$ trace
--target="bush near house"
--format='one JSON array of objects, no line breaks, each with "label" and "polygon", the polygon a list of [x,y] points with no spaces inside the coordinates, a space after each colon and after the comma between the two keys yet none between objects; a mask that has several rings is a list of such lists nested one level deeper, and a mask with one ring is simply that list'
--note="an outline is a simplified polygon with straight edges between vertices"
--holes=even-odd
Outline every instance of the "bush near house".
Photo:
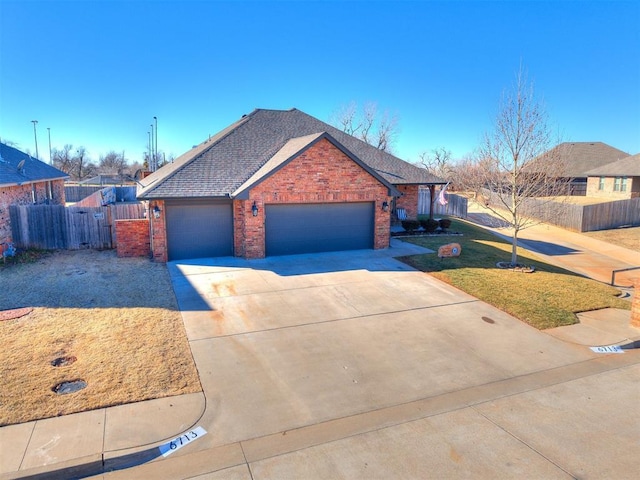
[{"label": "bush near house", "polygon": [[419,220],[420,224],[424,230],[428,233],[432,233],[435,232],[439,225],[438,221],[435,220],[431,218],[422,218]]},{"label": "bush near house", "polygon": [[420,227],[420,222],[416,220],[402,220],[401,222],[402,226],[406,231],[411,232],[415,231],[416,230]]}]

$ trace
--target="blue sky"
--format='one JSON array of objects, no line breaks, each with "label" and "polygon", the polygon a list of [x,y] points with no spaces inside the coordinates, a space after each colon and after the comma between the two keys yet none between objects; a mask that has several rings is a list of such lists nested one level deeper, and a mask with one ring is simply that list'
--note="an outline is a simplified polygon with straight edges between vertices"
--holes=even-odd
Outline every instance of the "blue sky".
[{"label": "blue sky", "polygon": [[348,102],[374,102],[399,118],[399,131],[393,153],[412,162],[423,151],[445,146],[458,158],[472,151],[492,124],[503,89],[510,87],[522,62],[558,131],[566,141],[602,141],[631,154],[640,153],[640,2],[606,1],[495,2],[483,1],[316,1],[66,1],[0,0],[0,138],[35,153],[32,119],[37,121],[40,158],[48,162],[48,126],[54,148],[69,144],[86,147],[93,161],[109,150],[124,151],[128,159],[141,161],[154,115],[158,117],[158,149],[177,156],[256,108],[287,109],[296,107],[324,121]]}]

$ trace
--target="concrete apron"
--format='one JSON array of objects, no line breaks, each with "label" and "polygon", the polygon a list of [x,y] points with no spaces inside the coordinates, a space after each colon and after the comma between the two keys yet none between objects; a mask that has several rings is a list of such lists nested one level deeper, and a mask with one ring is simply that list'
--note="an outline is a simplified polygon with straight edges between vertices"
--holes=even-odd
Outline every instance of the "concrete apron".
[{"label": "concrete apron", "polygon": [[[348,437],[458,409],[592,374],[594,369],[605,372],[612,367],[584,346],[567,344],[541,332],[480,301],[390,258],[404,253],[400,248],[379,252],[348,252],[247,261],[233,258],[169,264],[170,272],[208,404],[200,423],[209,433],[197,444],[189,445],[189,452],[178,452],[177,457],[240,443],[245,461],[277,472],[276,458],[294,451],[344,439]],[[466,425],[479,437],[501,430],[471,411],[442,420],[449,426]],[[544,461],[536,471],[542,474],[559,471]],[[621,366],[638,362],[627,357]],[[376,456],[376,447],[363,454]],[[406,254],[419,253],[413,246]],[[293,473],[284,468],[281,477]],[[401,431],[389,435],[405,437]]]},{"label": "concrete apron", "polygon": [[[622,355],[597,355],[584,345],[568,344],[538,331],[465,294],[390,258],[396,256],[421,253],[425,250],[393,239],[390,250],[295,256],[251,261],[230,258],[168,264],[207,402],[184,405],[180,412],[168,407],[121,416],[119,423],[107,424],[105,444],[126,449],[137,431],[163,431],[144,447],[103,453],[106,469],[138,466],[105,474],[104,478],[212,478],[423,478],[426,470],[440,477],[527,477],[562,478],[598,474],[626,476],[637,460],[628,445],[638,441],[639,414],[629,399],[637,397],[638,351]],[[146,455],[154,446],[194,425],[204,426],[208,434],[165,459]],[[193,420],[181,428],[175,421],[188,418]],[[116,421],[118,410],[103,413]],[[44,466],[42,478],[52,478]]]}]

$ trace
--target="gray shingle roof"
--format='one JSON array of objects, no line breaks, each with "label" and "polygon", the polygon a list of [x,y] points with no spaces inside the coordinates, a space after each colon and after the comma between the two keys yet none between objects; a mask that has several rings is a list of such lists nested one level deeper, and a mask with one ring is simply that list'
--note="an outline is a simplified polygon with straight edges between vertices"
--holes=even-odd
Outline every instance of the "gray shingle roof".
[{"label": "gray shingle roof", "polygon": [[567,177],[576,178],[587,177],[587,171],[619,160],[629,156],[629,154],[606,144],[602,142],[564,142],[552,149],[549,153],[555,152],[559,151],[560,156],[564,163]]},{"label": "gray shingle roof", "polygon": [[640,154],[636,154],[608,164],[588,171],[587,176],[617,176],[640,177]]},{"label": "gray shingle roof", "polygon": [[231,196],[279,152],[280,158],[284,155],[281,150],[293,139],[326,133],[388,183],[393,185],[410,184],[447,183],[441,179],[430,174],[425,170],[380,150],[325,123],[296,109],[286,111],[257,109],[175,160],[172,164],[163,167],[142,181],[137,196],[142,199],[159,198],[218,197]]},{"label": "gray shingle roof", "polygon": [[15,148],[0,142],[0,187],[26,184],[44,181],[48,181],[69,178],[67,174]]}]

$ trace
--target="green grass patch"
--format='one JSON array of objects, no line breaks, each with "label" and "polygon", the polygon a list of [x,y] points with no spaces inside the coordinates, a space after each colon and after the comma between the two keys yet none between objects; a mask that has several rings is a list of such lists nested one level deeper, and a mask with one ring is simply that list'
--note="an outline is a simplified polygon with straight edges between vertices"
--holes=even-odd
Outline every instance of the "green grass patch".
[{"label": "green grass patch", "polygon": [[453,219],[449,231],[462,233],[463,236],[444,237],[440,236],[407,238],[403,240],[437,251],[439,246],[456,241],[463,249],[459,257],[440,259],[436,253],[411,256],[399,258],[404,262],[476,297],[539,329],[544,329],[577,323],[576,313],[611,307],[630,310],[630,302],[616,297],[621,292],[617,289],[547,263],[533,253],[523,249],[518,249],[518,262],[535,266],[535,273],[522,273],[496,268],[496,262],[510,261],[511,245],[484,229],[462,220]]}]

